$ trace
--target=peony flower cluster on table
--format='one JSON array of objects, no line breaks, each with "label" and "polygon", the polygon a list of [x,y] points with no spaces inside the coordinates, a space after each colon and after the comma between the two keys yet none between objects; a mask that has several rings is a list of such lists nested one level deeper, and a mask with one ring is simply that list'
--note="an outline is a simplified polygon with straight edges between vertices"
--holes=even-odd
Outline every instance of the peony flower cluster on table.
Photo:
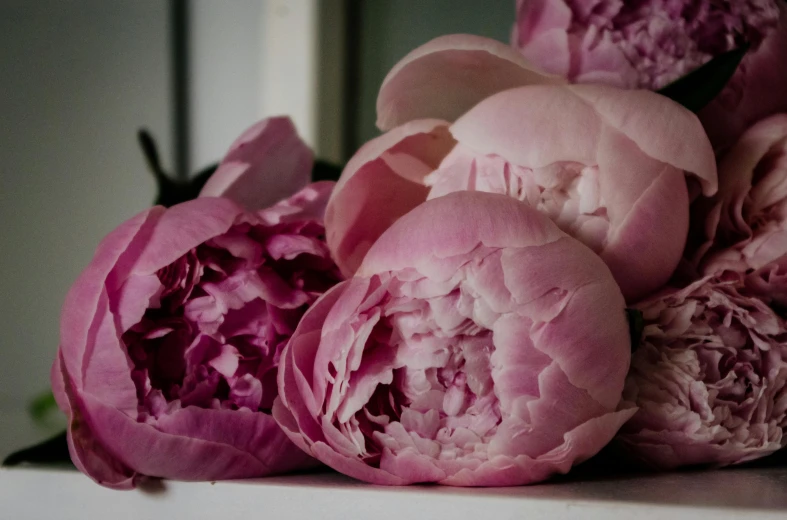
[{"label": "peony flower cluster on table", "polygon": [[[511,45],[472,35],[444,35],[410,52],[385,77],[376,103],[380,136],[359,147],[336,182],[310,182],[312,155],[287,117],[267,118],[241,134],[197,197],[169,208],[153,207],[128,220],[106,237],[66,298],[51,383],[58,403],[69,419],[68,446],[76,467],[102,485],[123,490],[146,478],[209,480],[260,477],[325,466],[365,482],[387,485],[433,483],[457,486],[506,486],[536,483],[568,471],[609,445],[617,458],[653,469],[738,464],[766,456],[787,446],[787,68],[774,64],[787,62],[787,4],[773,0],[731,2],[581,2],[565,0],[518,0]],[[659,89],[697,75],[740,48],[747,52],[697,114]]]}]

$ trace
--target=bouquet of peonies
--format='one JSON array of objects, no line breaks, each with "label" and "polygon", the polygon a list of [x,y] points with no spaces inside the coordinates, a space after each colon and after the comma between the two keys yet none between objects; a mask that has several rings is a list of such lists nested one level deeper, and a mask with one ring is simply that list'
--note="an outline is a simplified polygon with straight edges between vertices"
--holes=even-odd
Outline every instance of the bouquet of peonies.
[{"label": "bouquet of peonies", "polygon": [[613,442],[620,458],[652,468],[731,465],[765,456],[787,446],[787,67],[787,4],[777,0],[611,2],[563,0],[518,0],[511,46],[476,36],[445,35],[413,51],[389,72],[378,97],[378,126],[385,132],[359,149],[336,182],[309,182],[313,158],[287,118],[268,118],[239,137],[195,200],[144,211],[109,234],[67,296],[62,315],[60,347],[51,373],[55,398],[69,419],[68,445],[77,468],[105,487],[130,488],[143,477],[206,480],[258,477],[324,465],[366,482],[392,485],[431,482],[463,487],[530,484],[567,471]]}]

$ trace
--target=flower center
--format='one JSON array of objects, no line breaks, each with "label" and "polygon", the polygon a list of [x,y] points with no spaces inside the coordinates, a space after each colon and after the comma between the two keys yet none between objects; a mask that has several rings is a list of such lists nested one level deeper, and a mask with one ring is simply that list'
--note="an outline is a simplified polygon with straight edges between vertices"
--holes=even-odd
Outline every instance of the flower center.
[{"label": "flower center", "polygon": [[[491,332],[472,318],[477,309],[476,301],[457,287],[430,298],[414,299],[401,295],[401,281],[390,280],[387,293],[379,303],[378,312],[361,314],[359,326],[371,326],[359,367],[350,377],[347,396],[336,417],[335,426],[356,441],[366,463],[377,467],[384,449],[397,453],[409,449],[430,454],[439,460],[485,459],[488,440],[494,435],[501,420],[500,404],[494,393],[490,359],[494,351]],[[371,396],[362,404],[358,395]]]},{"label": "flower center", "polygon": [[[228,233],[200,245],[157,273],[161,288],[140,322],[131,327],[122,337],[133,365],[132,377],[136,385],[140,408],[140,421],[182,407],[246,409],[268,413],[277,394],[276,382],[277,366],[281,352],[309,303],[339,279],[331,261],[314,253],[324,248],[321,225],[312,230],[294,229],[292,235],[280,234],[285,230],[247,224],[235,225]],[[294,254],[280,255],[283,241],[306,242],[294,247],[283,247]]]}]

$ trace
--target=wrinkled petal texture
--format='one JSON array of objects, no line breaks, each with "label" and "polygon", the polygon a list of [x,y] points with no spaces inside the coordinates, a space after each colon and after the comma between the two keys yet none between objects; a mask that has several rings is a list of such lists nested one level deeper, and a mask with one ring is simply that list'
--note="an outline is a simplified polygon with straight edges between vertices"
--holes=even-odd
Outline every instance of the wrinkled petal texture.
[{"label": "wrinkled petal texture", "polygon": [[645,319],[644,338],[632,359],[632,366],[623,397],[635,403],[640,409],[620,432],[619,438],[634,456],[650,466],[663,469],[698,465],[721,466],[740,463],[768,455],[787,445],[787,353],[785,323],[766,304],[748,293],[743,274],[727,271],[715,277],[706,277],[680,290],[668,290],[663,294],[639,305]]},{"label": "wrinkled petal texture", "polygon": [[499,93],[481,102],[449,128],[458,143],[425,182],[431,186],[429,199],[463,189],[507,194],[548,215],[561,229],[586,244],[606,261],[628,301],[636,301],[665,284],[680,260],[688,230],[689,194],[684,174],[691,175],[690,183],[699,180],[706,195],[716,190],[716,169],[713,151],[696,117],[672,101],[647,91],[626,91],[610,87],[580,85],[572,86],[527,86]]},{"label": "wrinkled petal texture", "polygon": [[282,356],[279,374],[279,397],[274,405],[274,417],[296,444],[336,470],[368,482],[390,485],[430,482],[461,486],[503,486],[538,482],[592,456],[608,442],[634,410],[618,408],[631,353],[622,294],[604,263],[584,245],[563,233],[545,216],[508,196],[477,192],[459,192],[426,202],[399,219],[371,248],[356,276],[326,293],[305,315]]},{"label": "wrinkled petal texture", "polygon": [[368,249],[387,228],[400,217],[427,199],[428,189],[422,179],[436,168],[455,143],[448,130],[448,123],[440,120],[418,120],[403,125],[365,144],[348,162],[329,201],[325,216],[327,241],[333,257],[345,276],[350,276],[356,271]]},{"label": "wrinkled petal texture", "polygon": [[415,49],[402,59],[388,74],[384,80],[377,101],[377,127],[385,131],[413,120],[431,118],[453,121],[481,100],[495,93],[522,85],[562,83],[562,79],[540,72],[517,52],[501,42],[473,35],[456,34],[439,37]]},{"label": "wrinkled petal texture", "polygon": [[560,75],[573,83],[600,83],[625,88],[659,89],[703,65],[715,56],[748,44],[756,49],[777,24],[779,13],[776,0],[748,0],[733,2],[674,0],[653,0],[634,2],[615,0],[578,1],[574,0],[517,0],[517,17],[512,36],[512,43],[528,60],[549,73]]},{"label": "wrinkled petal texture", "polygon": [[787,114],[780,114],[763,120],[748,130],[722,158],[719,164],[720,187],[717,196],[700,204],[692,212],[692,220],[702,228],[696,233],[704,238],[689,256],[704,274],[710,275],[727,269],[739,271],[757,270],[787,254]]},{"label": "wrinkled petal texture", "polygon": [[787,61],[787,2],[777,2],[780,12],[778,26],[768,33],[759,48],[748,52],[742,61],[733,77],[719,96],[700,112],[699,116],[715,148],[724,149],[734,144],[745,131],[760,120],[771,115],[787,111],[787,69],[784,65]]},{"label": "wrinkled petal texture", "polygon": [[245,131],[232,145],[216,171],[210,177],[200,193],[204,197],[227,197],[251,211],[266,208],[302,189],[310,181],[313,162],[312,152],[300,138],[291,120],[286,117],[275,117],[262,120]]},{"label": "wrinkled petal texture", "polygon": [[69,416],[68,436],[71,455],[78,468],[104,486],[129,489],[142,475],[187,480],[211,480],[259,476],[312,466],[316,463],[288,440],[270,415],[277,388],[277,370],[280,354],[306,308],[339,280],[339,274],[328,253],[321,217],[332,183],[320,183],[308,186],[288,200],[256,214],[248,212],[227,198],[201,198],[169,208],[155,207],[122,224],[100,244],[94,259],[70,290],[62,311],[60,350],[52,371],[52,384],[59,405]]}]

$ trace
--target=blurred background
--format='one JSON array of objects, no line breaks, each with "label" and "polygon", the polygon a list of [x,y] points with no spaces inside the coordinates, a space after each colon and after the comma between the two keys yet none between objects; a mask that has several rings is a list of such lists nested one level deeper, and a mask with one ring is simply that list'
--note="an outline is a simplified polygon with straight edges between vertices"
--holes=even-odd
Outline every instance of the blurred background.
[{"label": "blurred background", "polygon": [[375,135],[375,102],[378,89],[388,70],[409,51],[439,35],[466,32],[507,41],[514,14],[513,0],[0,0],[0,148],[0,374],[0,456],[48,437],[65,426],[59,413],[34,419],[30,405],[49,388],[49,369],[57,348],[60,306],[70,285],[90,260],[100,239],[121,222],[152,204],[157,190],[136,140],[137,129],[147,128],[157,140],[165,169],[182,178],[220,159],[230,144],[244,129],[262,117],[288,113],[319,158],[342,165],[358,146]]}]

